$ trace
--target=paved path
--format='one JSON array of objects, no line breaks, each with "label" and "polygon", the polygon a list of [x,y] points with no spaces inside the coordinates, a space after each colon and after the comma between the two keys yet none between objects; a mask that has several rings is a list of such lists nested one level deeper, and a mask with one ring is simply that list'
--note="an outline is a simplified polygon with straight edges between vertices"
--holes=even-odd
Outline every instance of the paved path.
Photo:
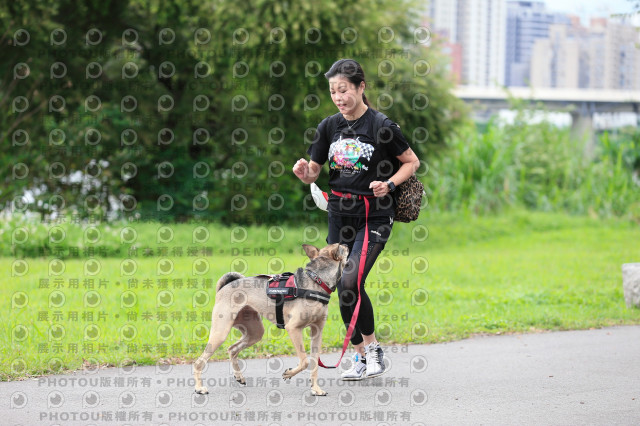
[{"label": "paved path", "polygon": [[[347,383],[339,381],[337,370],[321,370],[321,386],[330,394],[325,397],[310,396],[307,371],[287,384],[280,379],[281,371],[297,362],[291,357],[245,361],[244,366],[249,385],[242,387],[232,381],[228,362],[210,362],[203,377],[211,393],[205,397],[194,394],[190,366],[116,368],[0,384],[0,425],[97,425],[115,423],[137,425],[177,425],[246,424],[250,425],[343,424],[441,424],[554,425],[559,424],[640,425],[640,325],[584,331],[481,337],[443,344],[387,347],[386,352],[391,361],[388,373],[376,379]],[[325,363],[335,362],[337,355],[324,356]]]}]

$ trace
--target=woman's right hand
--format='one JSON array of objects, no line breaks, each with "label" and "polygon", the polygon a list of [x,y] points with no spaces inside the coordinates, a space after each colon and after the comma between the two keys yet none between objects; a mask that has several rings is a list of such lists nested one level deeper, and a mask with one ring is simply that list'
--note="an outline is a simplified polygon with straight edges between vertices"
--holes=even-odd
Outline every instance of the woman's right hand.
[{"label": "woman's right hand", "polygon": [[300,158],[296,163],[293,168],[293,172],[300,180],[304,182],[308,179],[309,175],[309,165],[308,161],[303,158]]}]

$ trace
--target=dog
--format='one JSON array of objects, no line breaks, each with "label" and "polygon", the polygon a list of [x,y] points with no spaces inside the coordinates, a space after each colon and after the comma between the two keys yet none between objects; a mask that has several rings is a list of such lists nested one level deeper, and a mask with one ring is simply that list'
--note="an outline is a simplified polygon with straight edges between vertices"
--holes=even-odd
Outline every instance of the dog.
[{"label": "dog", "polygon": [[[260,341],[264,333],[261,317],[265,317],[276,325],[276,301],[267,296],[266,291],[270,276],[247,277],[235,272],[231,272],[223,275],[217,282],[215,303],[212,312],[212,322],[208,342],[204,351],[193,365],[193,373],[195,381],[195,393],[208,394],[208,389],[202,385],[202,371],[212,355],[225,340],[233,327],[239,329],[242,334],[241,338],[227,349],[235,378],[240,384],[247,384],[236,359],[240,351]],[[300,297],[286,301],[282,306],[284,328],[288,333],[295,349],[299,362],[295,368],[286,370],[283,374],[284,379],[290,379],[301,371],[306,370],[309,364],[303,341],[303,328],[311,327],[311,345],[310,356],[312,363],[310,378],[312,395],[322,396],[327,394],[318,386],[318,362],[322,339],[322,333],[328,314],[328,293],[326,303]],[[347,262],[348,250],[347,246],[333,243],[321,249],[304,243],[302,247],[310,260],[304,268],[300,268],[294,273],[298,289],[304,289],[302,293],[323,292],[322,285],[331,291],[335,290]]]}]

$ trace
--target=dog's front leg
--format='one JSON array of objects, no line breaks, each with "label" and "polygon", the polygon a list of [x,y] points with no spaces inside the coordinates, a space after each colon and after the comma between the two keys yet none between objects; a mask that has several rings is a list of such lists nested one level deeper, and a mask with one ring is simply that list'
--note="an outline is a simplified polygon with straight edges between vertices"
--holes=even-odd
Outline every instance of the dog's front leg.
[{"label": "dog's front leg", "polygon": [[324,317],[322,320],[310,325],[311,337],[311,344],[310,355],[312,366],[310,377],[311,381],[312,395],[324,396],[328,394],[320,388],[318,384],[319,355],[321,351],[322,341],[322,332],[325,322]]},{"label": "dog's front leg", "polygon": [[296,326],[291,326],[287,325],[286,328],[296,351],[296,353],[299,359],[299,365],[292,369],[290,368],[283,373],[283,379],[290,379],[301,371],[306,369],[309,363],[305,349],[303,340],[302,327]]}]

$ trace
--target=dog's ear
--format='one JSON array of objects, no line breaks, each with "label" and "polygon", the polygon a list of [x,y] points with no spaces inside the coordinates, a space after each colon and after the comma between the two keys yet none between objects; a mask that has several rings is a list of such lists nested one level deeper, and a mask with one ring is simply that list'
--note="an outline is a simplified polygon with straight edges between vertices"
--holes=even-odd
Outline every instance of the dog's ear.
[{"label": "dog's ear", "polygon": [[317,257],[319,252],[319,249],[314,246],[306,244],[303,244],[302,247],[304,250],[306,254],[311,260]]},{"label": "dog's ear", "polygon": [[335,260],[339,261],[348,257],[349,257],[349,249],[346,245],[342,244],[334,244],[334,245],[331,249],[331,257]]},{"label": "dog's ear", "polygon": [[332,256],[334,260],[339,261],[343,259],[347,259],[349,251],[347,246],[343,244],[337,244],[332,251]]}]

